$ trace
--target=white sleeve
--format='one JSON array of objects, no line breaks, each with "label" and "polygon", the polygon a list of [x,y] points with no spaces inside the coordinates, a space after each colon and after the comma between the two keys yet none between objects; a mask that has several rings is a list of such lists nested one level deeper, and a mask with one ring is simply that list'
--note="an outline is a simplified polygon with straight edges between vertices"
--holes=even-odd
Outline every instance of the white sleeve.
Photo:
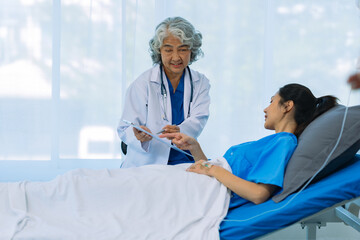
[{"label": "white sleeve", "polygon": [[180,127],[180,131],[192,137],[197,138],[201,133],[208,119],[209,115],[210,97],[209,93],[210,89],[210,84],[208,80],[203,74],[201,78],[198,82],[197,86],[193,86],[197,88],[194,92],[193,101],[190,107],[190,117],[186,118],[179,126]]},{"label": "white sleeve", "polygon": [[139,125],[146,125],[147,107],[148,98],[147,87],[146,82],[142,81],[134,81],[129,87],[126,94],[122,116],[119,122],[117,130],[119,136],[121,140],[129,146],[129,145],[134,148],[148,152],[150,147],[150,141],[143,143],[136,139],[132,127],[130,127],[122,121],[124,119]]}]

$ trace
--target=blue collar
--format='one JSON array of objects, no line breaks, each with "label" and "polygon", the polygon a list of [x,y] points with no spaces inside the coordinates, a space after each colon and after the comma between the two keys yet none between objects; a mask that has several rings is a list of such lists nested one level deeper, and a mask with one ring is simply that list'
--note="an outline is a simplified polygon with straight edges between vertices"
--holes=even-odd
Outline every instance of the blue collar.
[{"label": "blue collar", "polygon": [[[175,92],[179,92],[183,93],[184,91],[184,82],[185,74],[185,70],[184,70],[179,83],[177,87]],[[171,94],[174,94],[174,89],[170,81],[166,75],[167,82],[168,80],[169,90]]]}]

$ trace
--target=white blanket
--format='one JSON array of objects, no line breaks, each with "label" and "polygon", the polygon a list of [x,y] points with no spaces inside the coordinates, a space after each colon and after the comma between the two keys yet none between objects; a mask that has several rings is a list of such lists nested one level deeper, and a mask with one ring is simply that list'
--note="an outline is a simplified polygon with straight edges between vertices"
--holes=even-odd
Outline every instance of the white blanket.
[{"label": "white blanket", "polygon": [[[176,166],[167,166],[155,165],[126,169],[98,170],[80,169],[71,171],[49,182],[32,182],[0,183],[0,239],[64,239],[68,240],[73,239],[99,240],[106,239],[134,240],[149,239],[159,240],[164,239],[186,239],[205,240],[219,239],[218,227],[227,212],[230,197],[228,189],[212,177],[184,171],[190,164],[184,164]],[[217,159],[220,164],[229,169],[225,159]]]}]

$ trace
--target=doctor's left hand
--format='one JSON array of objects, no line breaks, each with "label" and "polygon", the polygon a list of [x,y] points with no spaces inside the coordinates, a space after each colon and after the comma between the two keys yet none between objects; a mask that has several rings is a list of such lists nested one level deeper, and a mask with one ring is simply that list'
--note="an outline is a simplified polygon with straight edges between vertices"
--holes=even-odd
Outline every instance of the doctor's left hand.
[{"label": "doctor's left hand", "polygon": [[[151,136],[143,132],[138,130],[135,128],[133,128],[134,134],[137,139],[141,142],[144,142],[149,141],[153,138]],[[152,133],[147,127],[142,125],[141,127],[140,125],[140,127],[148,132]]]}]

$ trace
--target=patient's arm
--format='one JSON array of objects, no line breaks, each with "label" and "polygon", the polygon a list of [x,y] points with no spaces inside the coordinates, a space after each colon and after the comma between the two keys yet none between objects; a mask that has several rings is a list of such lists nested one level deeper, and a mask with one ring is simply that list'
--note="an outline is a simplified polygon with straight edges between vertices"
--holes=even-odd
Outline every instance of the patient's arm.
[{"label": "patient's arm", "polygon": [[203,165],[204,160],[197,162],[189,167],[188,171],[195,172],[197,173],[215,177],[218,181],[222,183],[228,188],[241,197],[246,199],[256,204],[259,204],[264,202],[270,197],[277,187],[274,185],[258,183],[251,182],[238,177],[228,171],[220,166],[212,165],[210,168]]},{"label": "patient's arm", "polygon": [[200,145],[197,141],[196,139],[185,134],[178,132],[176,133],[166,133],[159,135],[159,137],[164,138],[166,138],[170,140],[179,148],[183,150],[189,150],[194,158],[195,162],[201,159],[207,159],[207,158],[203,152]]}]

